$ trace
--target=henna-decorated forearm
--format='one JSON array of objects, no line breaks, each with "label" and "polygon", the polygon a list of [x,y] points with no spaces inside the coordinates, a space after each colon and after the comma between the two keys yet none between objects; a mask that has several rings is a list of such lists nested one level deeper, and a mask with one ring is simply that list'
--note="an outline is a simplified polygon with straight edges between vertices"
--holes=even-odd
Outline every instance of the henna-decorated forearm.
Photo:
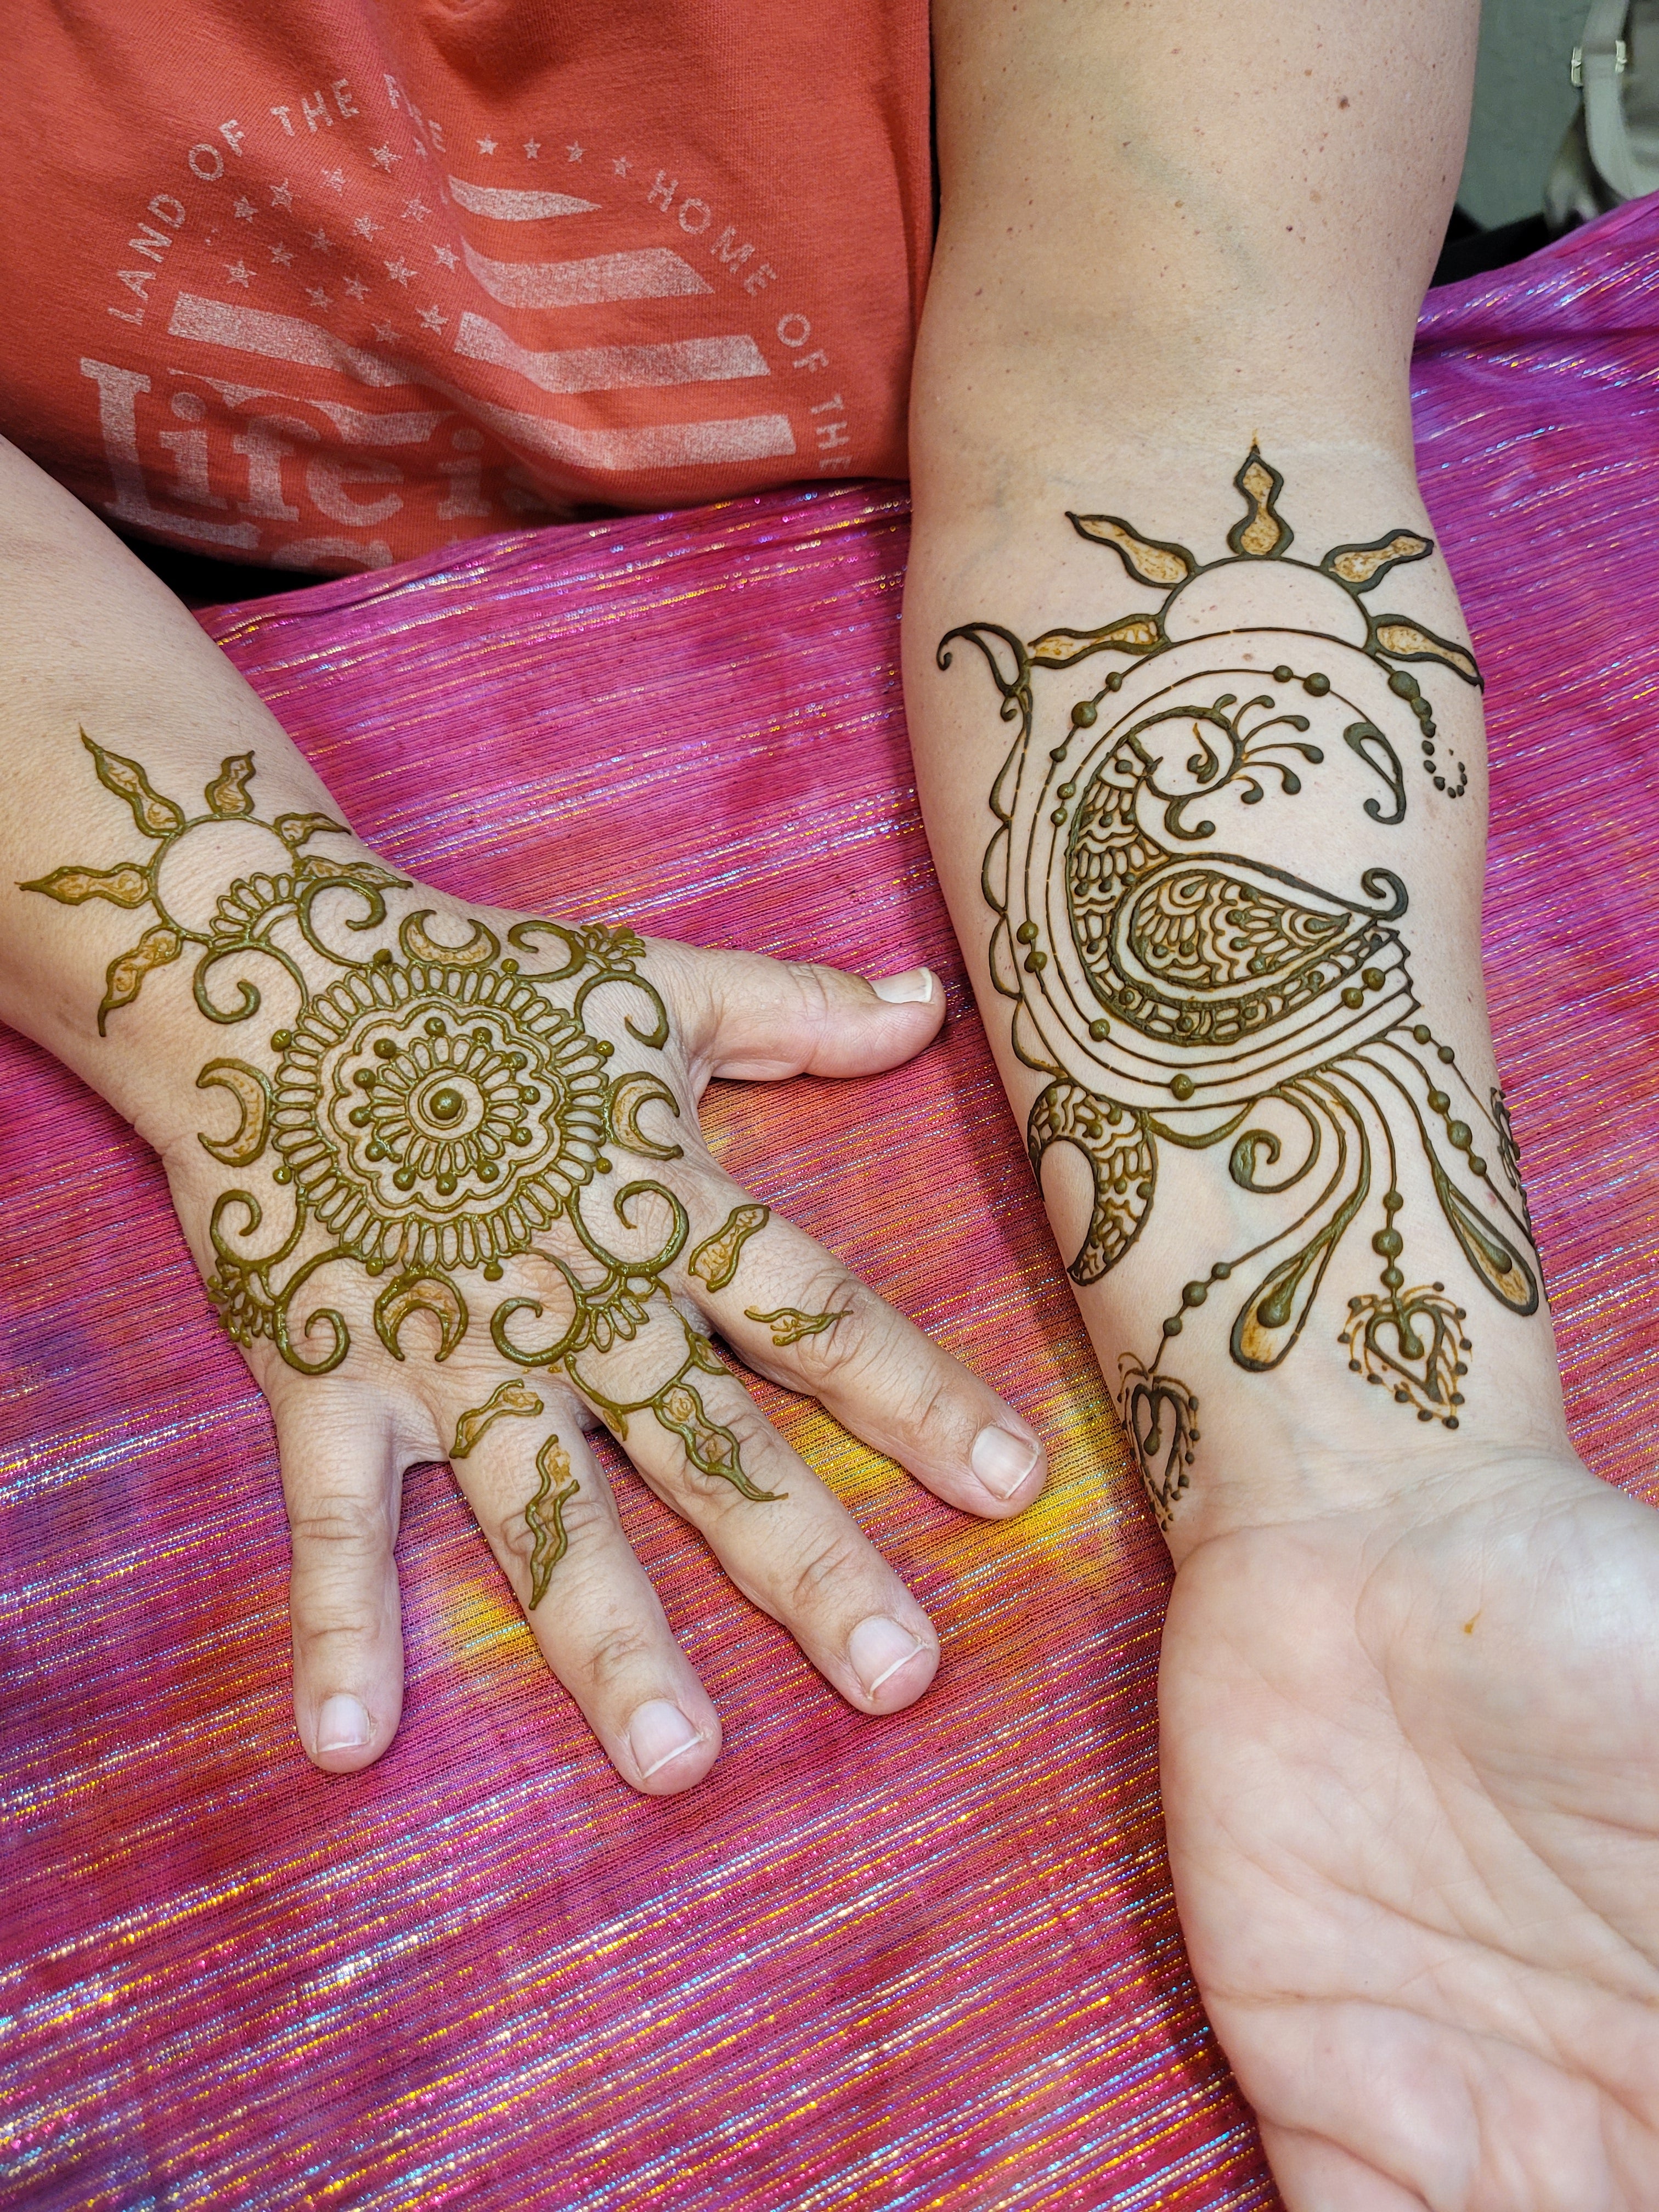
[{"label": "henna-decorated forearm", "polygon": [[[1147,1237],[1182,1255],[1180,1286],[1160,1316],[1115,1323],[1116,1400],[1159,1522],[1167,1525],[1205,1463],[1194,1340],[1213,1389],[1218,1350],[1237,1377],[1275,1376],[1309,1334],[1328,1340],[1354,1376],[1385,1392],[1417,1423],[1456,1431],[1479,1382],[1472,1300],[1527,1318],[1540,1310],[1540,1279],[1508,1113],[1493,1084],[1467,1073],[1413,983],[1410,925],[1425,846],[1407,831],[1424,808],[1455,808],[1470,781],[1435,711],[1438,688],[1480,686],[1473,655],[1412,615],[1376,611],[1370,595],[1396,569],[1434,555],[1425,533],[1401,527],[1304,556],[1283,509],[1281,477],[1253,447],[1233,479],[1243,511],[1212,559],[1110,514],[1069,514],[1073,531],[1111,552],[1157,605],[1031,636],[981,620],[950,629],[936,651],[943,672],[965,641],[981,656],[1015,740],[991,788],[981,890],[991,920],[989,981],[1012,1008],[1011,1048],[1042,1084],[1025,1121],[1032,1167],[1062,1144],[1086,1160],[1091,1186],[1086,1226],[1068,1259],[1077,1285],[1101,1285]],[[1194,1243],[1191,1212],[1163,1221],[1158,1196],[1162,1164],[1174,1152],[1206,1156],[1225,1182],[1201,1217],[1222,1224],[1212,1245]]]}]

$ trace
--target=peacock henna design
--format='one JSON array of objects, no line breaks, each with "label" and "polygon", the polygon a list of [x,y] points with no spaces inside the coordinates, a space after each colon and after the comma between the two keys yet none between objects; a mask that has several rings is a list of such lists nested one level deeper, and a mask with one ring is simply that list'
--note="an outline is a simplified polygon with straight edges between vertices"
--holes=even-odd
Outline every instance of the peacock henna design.
[{"label": "peacock henna design", "polygon": [[[627,929],[528,920],[498,934],[477,917],[459,945],[431,933],[432,908],[392,915],[386,896],[412,886],[373,861],[315,852],[317,838],[349,834],[324,814],[257,815],[252,754],[227,757],[197,814],[154,789],[142,765],[102,748],[82,732],[100,783],[126,804],[150,854],[106,870],[70,865],[22,887],[70,906],[95,899],[154,915],[132,949],[110,963],[98,1024],[135,1001],[151,972],[192,954],[195,1007],[219,1030],[252,1023],[275,994],[283,1018],[240,1057],[215,1055],[199,1071],[198,1088],[228,1095],[237,1117],[228,1135],[200,1135],[205,1153],[241,1178],[211,1206],[210,1296],[228,1334],[244,1347],[264,1341],[298,1374],[331,1374],[351,1353],[352,1330],[319,1278],[373,1279],[372,1321],[381,1346],[398,1361],[416,1315],[435,1325],[434,1359],[449,1359],[472,1327],[469,1299],[514,1267],[518,1294],[489,1291],[489,1338],[508,1368],[562,1375],[623,1439],[630,1417],[649,1415],[681,1443],[692,1466],[756,1500],[773,1498],[744,1473],[737,1436],[709,1413],[696,1376],[728,1372],[708,1340],[680,1311],[664,1278],[691,1233],[686,1206],[661,1180],[636,1178],[599,1199],[616,1150],[666,1164],[684,1149],[641,1127],[647,1108],[681,1112],[673,1088],[647,1066],[612,1073],[616,1044],[589,1025],[586,1007],[603,991],[624,1035],[647,1054],[668,1044],[669,1015],[642,966],[645,944]],[[532,1503],[533,1606],[566,1547],[562,1509],[576,1486],[556,1440],[543,1447]],[[743,1243],[769,1218],[764,1206],[738,1208],[690,1261],[711,1283],[729,1280]],[[452,1457],[464,1458],[497,1418],[540,1413],[542,1401],[514,1377],[459,1420]],[[542,1342],[524,1333],[553,1315]]]},{"label": "peacock henna design", "polygon": [[[1333,549],[1316,563],[1292,558],[1279,474],[1253,447],[1233,481],[1246,506],[1221,557],[1207,562],[1112,515],[1069,515],[1079,536],[1115,550],[1132,579],[1161,594],[1157,609],[1025,639],[991,622],[961,625],[939,642],[940,669],[965,639],[984,657],[1017,738],[990,794],[995,822],[981,879],[995,920],[990,964],[996,988],[1013,1002],[1012,1042],[1019,1059],[1048,1079],[1026,1126],[1033,1170],[1056,1143],[1077,1147],[1091,1170],[1091,1218],[1069,1272],[1080,1285],[1100,1280],[1136,1243],[1152,1212],[1161,1147],[1224,1148],[1231,1183],[1294,1216],[1186,1284],[1152,1357],[1124,1356],[1118,1404],[1161,1524],[1188,1486],[1199,1436],[1197,1397],[1171,1370],[1176,1342],[1237,1273],[1245,1279],[1225,1339],[1232,1363],[1249,1373],[1275,1370],[1294,1348],[1350,1230],[1369,1218],[1379,1289],[1352,1291],[1339,1340],[1352,1370],[1427,1421],[1457,1427],[1469,1365],[1465,1310],[1439,1281],[1407,1286],[1403,1180],[1431,1195],[1480,1285],[1516,1316],[1537,1310],[1540,1285],[1512,1133],[1498,1093],[1479,1097],[1419,1011],[1400,931],[1409,902],[1387,843],[1407,815],[1410,757],[1437,798],[1460,800],[1469,778],[1439,733],[1432,703],[1407,663],[1431,664],[1474,688],[1482,680],[1470,652],[1406,615],[1373,613],[1364,598],[1395,568],[1431,556],[1433,541],[1408,528]],[[1313,777],[1327,803],[1351,805],[1359,841],[1373,848],[1351,890],[1321,886],[1254,854]],[[1415,1139],[1422,1170],[1404,1175],[1396,1133]],[[1085,690],[1049,682],[1092,662]]]}]

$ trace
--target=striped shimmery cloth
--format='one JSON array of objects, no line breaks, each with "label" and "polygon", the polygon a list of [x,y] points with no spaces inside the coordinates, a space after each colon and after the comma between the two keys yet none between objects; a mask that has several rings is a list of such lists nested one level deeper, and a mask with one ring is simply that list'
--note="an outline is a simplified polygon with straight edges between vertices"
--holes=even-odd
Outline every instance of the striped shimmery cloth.
[{"label": "striped shimmery cloth", "polygon": [[[283,1517],[269,1424],[240,1361],[216,1332],[151,1159],[99,1102],[33,1048],[0,1038],[6,1919],[0,1945],[2,2202],[33,2208],[478,2207],[780,2212],[780,2208],[1267,2207],[1274,2193],[1186,1972],[1160,1838],[1152,1697],[1167,1568],[1131,1480],[963,984],[913,800],[896,660],[906,510],[895,490],[851,487],[499,539],[207,618],[364,831],[394,863],[460,894],[884,972],[926,960],[949,979],[950,1028],[914,1066],[868,1082],[715,1089],[708,1127],[732,1172],[810,1229],[1020,1405],[1054,1446],[1048,1495],[1012,1528],[957,1516],[804,1406],[761,1385],[761,1400],[912,1581],[945,1636],[941,1679],[916,1711],[874,1723],[848,1711],[611,1454],[626,1522],[727,1723],[726,1758],[689,1797],[642,1801],[616,1781],[549,1677],[444,1468],[411,1477],[401,1549],[410,1679],[403,1734],[380,1765],[349,1782],[313,1773],[289,1735]],[[1653,710],[1659,585],[1659,210],[1638,204],[1527,265],[1434,297],[1418,363],[1424,477],[1487,667],[1497,775],[1488,949],[1499,1044],[1528,1165],[1582,1447],[1605,1475],[1642,1482],[1653,1425],[1659,1187]]]}]

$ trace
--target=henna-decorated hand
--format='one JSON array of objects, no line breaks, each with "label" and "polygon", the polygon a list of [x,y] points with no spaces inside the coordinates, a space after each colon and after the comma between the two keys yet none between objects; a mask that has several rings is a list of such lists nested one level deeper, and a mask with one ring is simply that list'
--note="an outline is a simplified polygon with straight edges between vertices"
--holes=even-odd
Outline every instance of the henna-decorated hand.
[{"label": "henna-decorated hand", "polygon": [[[1659,1517],[1563,1456],[1477,1454],[1460,1444],[1412,1488],[1359,1509],[1328,1510],[1213,1537],[1182,1560],[1165,1632],[1161,1680],[1164,1802],[1182,1926],[1207,2009],[1259,2120],[1276,2178],[1293,2212],[1650,2212],[1659,2202]],[[1325,1469],[1321,1484],[1352,1496],[1353,1469]]]},{"label": "henna-decorated hand", "polygon": [[941,988],[926,970],[874,985],[837,972],[462,907],[393,877],[321,814],[256,815],[251,755],[227,760],[198,816],[152,789],[138,764],[92,747],[101,781],[128,803],[150,854],[110,871],[67,866],[27,887],[69,905],[93,899],[146,910],[136,948],[111,963],[100,1024],[160,1015],[172,1072],[137,1118],[164,1155],[178,1211],[220,1313],[272,1405],[293,1537],[292,1613],[298,1731],[311,1758],[333,1771],[361,1768],[387,1747],[400,1715],[402,1653],[394,1547],[404,1468],[447,1455],[538,1642],[623,1778],[653,1793],[689,1787],[717,1756],[720,1723],[629,1544],[582,1429],[603,1420],[651,1487],[702,1533],[743,1592],[788,1628],[830,1684],[863,1711],[894,1711],[923,1692],[939,1662],[927,1616],[848,1514],[770,1426],[711,1344],[717,1332],[755,1371],[805,1392],[954,1504],[987,1516],[1013,1513],[1040,1488],[1043,1455],[1029,1425],[819,1247],[729,1181],[700,1139],[694,1107],[709,1079],[857,1075],[895,1066],[929,1042],[944,1015]]}]

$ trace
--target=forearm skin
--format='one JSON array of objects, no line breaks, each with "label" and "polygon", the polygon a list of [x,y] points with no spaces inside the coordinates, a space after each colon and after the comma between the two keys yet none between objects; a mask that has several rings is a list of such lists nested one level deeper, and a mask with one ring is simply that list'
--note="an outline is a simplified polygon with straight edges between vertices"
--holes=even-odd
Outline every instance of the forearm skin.
[{"label": "forearm skin", "polygon": [[1515,1448],[1561,1445],[1560,1399],[1537,1258],[1487,1027],[1479,961],[1486,792],[1480,669],[1413,475],[1406,371],[1414,314],[1455,174],[1472,23],[1397,5],[1381,12],[1428,59],[1408,90],[1384,64],[1376,10],[1328,31],[1315,11],[1137,5],[946,15],[939,58],[945,217],[913,392],[915,530],[904,618],[907,703],[929,836],[1003,1072],[1095,1343],[1176,1554],[1241,1519],[1369,1498]]}]

